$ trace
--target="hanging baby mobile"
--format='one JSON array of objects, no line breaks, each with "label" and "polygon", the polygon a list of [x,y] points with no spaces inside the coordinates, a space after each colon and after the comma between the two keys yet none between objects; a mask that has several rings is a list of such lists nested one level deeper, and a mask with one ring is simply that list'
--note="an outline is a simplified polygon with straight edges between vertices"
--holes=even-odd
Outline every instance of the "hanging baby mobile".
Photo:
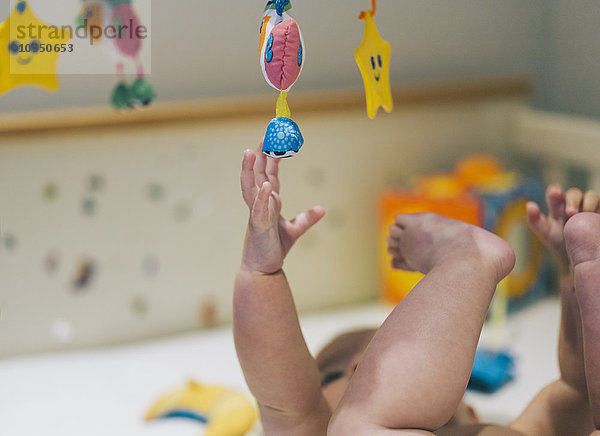
[{"label": "hanging baby mobile", "polygon": [[391,45],[381,37],[378,31],[374,20],[374,16],[376,12],[376,0],[372,0],[372,11],[361,11],[359,18],[365,21],[365,31],[362,43],[355,51],[355,58],[363,78],[366,97],[367,111],[369,118],[373,119],[376,115],[379,107],[383,107],[386,112],[391,112],[393,108],[393,102],[390,85],[389,72],[391,53]]},{"label": "hanging baby mobile", "polygon": [[285,158],[293,156],[298,153],[304,142],[302,135],[298,126],[291,118],[291,114],[287,101],[287,93],[299,77],[303,66],[305,57],[303,40],[298,24],[286,13],[292,8],[290,0],[269,0],[266,6],[262,21],[260,33],[260,63],[263,74],[268,84],[280,92],[276,107],[276,118],[272,119],[267,128],[262,151],[265,155],[275,158]]},{"label": "hanging baby mobile", "polygon": [[72,51],[73,47],[69,42],[71,38],[71,31],[67,28],[49,25],[39,20],[26,1],[18,1],[8,19],[0,24],[0,94],[3,94],[19,86],[38,86],[50,91],[56,91],[59,87],[59,83],[56,73],[57,62],[60,54]]},{"label": "hanging baby mobile", "polygon": [[[156,97],[153,87],[145,77],[144,66],[140,58],[143,40],[147,35],[132,5],[132,0],[82,0],[84,5],[79,20],[79,24],[87,28],[93,44],[104,42],[104,46],[115,63],[118,78],[118,82],[112,93],[110,101],[113,106],[118,109],[126,109],[141,105],[148,106]],[[137,77],[131,85],[127,84],[124,72],[125,68],[125,62],[129,59],[134,60],[137,70]],[[113,33],[106,36],[109,29]]]}]

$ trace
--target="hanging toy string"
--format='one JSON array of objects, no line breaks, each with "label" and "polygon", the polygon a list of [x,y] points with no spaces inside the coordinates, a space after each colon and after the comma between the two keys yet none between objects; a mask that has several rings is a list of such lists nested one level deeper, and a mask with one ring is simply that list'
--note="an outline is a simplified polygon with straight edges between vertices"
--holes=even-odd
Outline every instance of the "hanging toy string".
[{"label": "hanging toy string", "polygon": [[372,17],[374,17],[376,12],[376,0],[372,0],[372,10],[370,11],[361,11],[361,13],[359,15],[359,19],[365,19],[365,16],[367,12],[370,12]]}]

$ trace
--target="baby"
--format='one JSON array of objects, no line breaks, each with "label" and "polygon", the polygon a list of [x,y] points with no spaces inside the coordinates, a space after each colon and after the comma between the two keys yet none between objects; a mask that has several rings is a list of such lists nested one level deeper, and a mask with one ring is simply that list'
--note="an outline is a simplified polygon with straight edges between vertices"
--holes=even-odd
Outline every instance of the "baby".
[{"label": "baby", "polygon": [[480,228],[432,214],[400,214],[389,231],[388,246],[394,268],[422,272],[426,276],[394,310],[378,330],[351,332],[336,339],[314,359],[307,348],[300,327],[290,288],[282,269],[284,259],[295,242],[324,216],[324,209],[317,206],[288,221],[281,216],[278,172],[279,160],[268,159],[262,153],[245,150],[241,176],[242,194],[250,212],[240,269],[236,277],[234,295],[234,334],[237,352],[247,382],[258,404],[266,435],[374,435],[547,435],[600,435],[600,292],[594,288],[600,281],[600,230],[599,195],[572,189],[564,193],[558,185],[547,188],[548,217],[542,214],[538,205],[530,202],[527,207],[531,228],[550,247],[559,261],[562,311],[559,350],[560,378],[544,388],[509,427],[478,424],[476,413],[462,402],[484,320],[498,282],[513,270],[515,256],[505,241]]}]

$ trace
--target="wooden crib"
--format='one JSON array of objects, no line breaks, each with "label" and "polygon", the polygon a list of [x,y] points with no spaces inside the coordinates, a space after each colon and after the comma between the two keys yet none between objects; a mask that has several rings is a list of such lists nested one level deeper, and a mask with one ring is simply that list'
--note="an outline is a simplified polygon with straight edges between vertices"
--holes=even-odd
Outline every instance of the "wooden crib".
[{"label": "wooden crib", "polygon": [[[271,96],[211,101],[162,103],[143,111],[120,115],[108,109],[84,109],[3,116],[0,122],[0,278],[0,356],[126,342],[230,322],[232,282],[238,266],[247,214],[238,189],[242,150],[256,146],[274,110]],[[327,91],[290,97],[290,106],[307,142],[298,156],[281,164],[284,210],[287,216],[319,203],[328,211],[325,220],[298,242],[285,267],[301,312],[375,300],[378,294],[375,197],[381,189],[405,184],[421,173],[452,167],[456,160],[468,153],[491,153],[499,156],[532,154],[548,165],[550,176],[557,177],[570,162],[594,169],[600,164],[593,149],[600,141],[600,128],[596,124],[538,113],[527,108],[528,82],[518,77],[399,88],[394,93],[396,108],[392,114],[380,113],[374,121],[366,117],[362,92]],[[593,187],[600,184],[598,176],[591,178]]]}]

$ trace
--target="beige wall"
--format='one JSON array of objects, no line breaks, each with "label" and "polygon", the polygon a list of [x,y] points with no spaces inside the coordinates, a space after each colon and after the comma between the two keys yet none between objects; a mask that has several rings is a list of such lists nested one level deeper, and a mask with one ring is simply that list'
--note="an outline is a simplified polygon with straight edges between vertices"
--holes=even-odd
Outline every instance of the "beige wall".
[{"label": "beige wall", "polygon": [[[434,80],[520,74],[530,76],[536,84],[542,79],[544,6],[547,0],[389,0],[379,2],[376,18],[382,36],[393,45],[391,80],[397,85]],[[273,91],[264,81],[258,63],[258,31],[265,0],[152,0],[133,0],[141,11],[142,5],[151,4],[151,20],[143,19],[151,27],[152,45],[152,80],[161,100],[170,100],[263,93],[274,96]],[[359,11],[370,8],[371,0],[293,0],[292,16],[300,23],[306,46],[306,61],[302,75],[292,92],[330,88],[347,88],[362,89],[362,82],[354,58],[354,50],[362,40],[364,24],[358,18]],[[115,79],[111,76],[62,74],[60,91],[54,95],[37,88],[22,88],[0,97],[0,112],[76,106],[95,106],[107,104]],[[80,8],[80,0],[28,0],[31,6],[46,22],[71,24]],[[78,62],[104,69],[111,64],[109,59],[101,49],[82,44],[77,47],[76,58],[63,58],[59,71],[67,71],[69,63]]]},{"label": "beige wall", "polygon": [[[215,301],[218,321],[229,321],[233,278],[238,265],[247,212],[239,195],[238,176],[243,148],[252,147],[267,123],[262,116],[128,128],[108,128],[0,137],[0,211],[2,233],[16,236],[18,243],[14,252],[0,247],[0,307],[0,354],[113,343],[201,327],[199,312],[206,301]],[[303,111],[295,117],[308,141],[299,156],[282,163],[284,213],[289,216],[320,202],[329,215],[293,249],[285,266],[301,312],[369,300],[377,295],[375,236],[375,196],[381,188],[404,182],[424,171],[448,167],[463,154],[474,150],[502,153],[509,142],[511,118],[521,99],[501,98],[398,107],[392,115],[381,114],[374,122],[367,119],[363,108],[318,112]],[[71,284],[81,258],[94,259],[98,272],[88,288],[77,293]],[[165,185],[165,199],[155,203],[147,199],[145,190],[152,181]],[[151,254],[161,261],[158,274],[149,277],[142,269],[144,256]],[[103,175],[107,185],[99,193],[89,194],[87,180],[91,174]],[[84,216],[80,203],[88,194],[98,202],[96,215]],[[43,202],[42,189],[49,182],[59,187],[54,203]],[[58,269],[49,275],[44,258],[53,251],[59,258]],[[147,304],[147,314],[134,313],[132,305]],[[180,220],[187,208],[191,216]]]},{"label": "beige wall", "polygon": [[[391,79],[397,85],[432,80],[510,74],[528,75],[535,85],[534,104],[544,109],[600,118],[599,98],[600,48],[596,38],[600,17],[597,0],[443,0],[392,0],[379,2],[378,26],[384,38],[391,42],[393,49]],[[185,0],[168,1],[134,0],[144,22],[151,29],[152,45],[144,54],[152,59],[152,79],[161,100],[172,100],[262,93],[271,96],[272,91],[263,80],[257,61],[257,37],[259,19],[265,1]],[[353,57],[353,50],[361,41],[363,23],[356,18],[359,11],[370,7],[370,0],[294,0],[292,14],[300,22],[307,48],[307,62],[294,91],[311,90],[335,87],[360,89],[362,85]],[[115,80],[112,75],[64,75],[74,63],[111,71],[110,60],[101,49],[82,43],[77,46],[77,56],[60,60],[61,90],[54,94],[35,88],[21,88],[0,97],[0,113],[48,108],[106,105]],[[80,0],[29,0],[30,5],[43,20],[56,24],[72,24],[80,8]],[[6,5],[0,19],[7,17],[10,9]]]},{"label": "beige wall", "polygon": [[547,75],[542,92],[545,101],[542,107],[557,111],[600,119],[600,44],[598,44],[598,30],[600,26],[600,6],[597,0],[580,0],[576,1],[560,0],[549,0],[547,6],[547,38],[546,45],[548,54],[546,71]]}]

